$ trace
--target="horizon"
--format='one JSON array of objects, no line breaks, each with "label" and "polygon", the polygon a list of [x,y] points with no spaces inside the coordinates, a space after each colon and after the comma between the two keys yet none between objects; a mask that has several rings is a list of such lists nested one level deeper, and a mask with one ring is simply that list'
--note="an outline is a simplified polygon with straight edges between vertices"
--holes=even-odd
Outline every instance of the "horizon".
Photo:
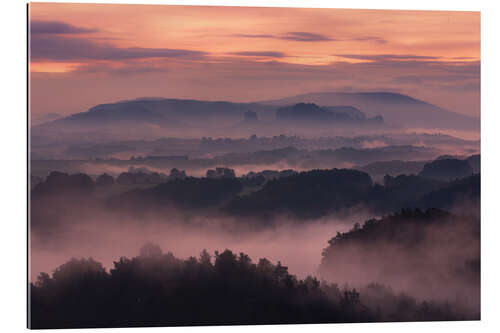
[{"label": "horizon", "polygon": [[[123,103],[132,101],[149,100],[182,100],[189,101],[187,100],[213,102],[226,102],[240,104],[259,104],[266,105],[265,103],[289,98],[298,97],[304,95],[327,94],[390,94],[402,96],[424,103],[428,103],[453,113],[460,114],[460,113],[450,110],[445,109],[439,105],[433,104],[406,94],[388,91],[318,91],[314,92],[307,92],[289,96],[282,96],[265,100],[249,101],[233,101],[221,99],[206,99],[184,98],[174,97],[168,96],[164,97],[158,96],[141,96],[133,98],[112,101],[102,102],[96,104],[83,111],[78,111],[74,113],[66,114],[61,114],[54,112],[49,112],[44,114],[36,115],[38,117],[46,115],[60,116],[58,119],[74,115],[74,114],[87,112],[93,107],[101,105]],[[310,103],[322,106],[336,106],[334,105],[319,105],[318,103],[310,102],[297,102],[300,103]],[[465,115],[467,116],[480,119],[480,115]],[[296,103],[291,103],[291,105],[298,104]]]}]

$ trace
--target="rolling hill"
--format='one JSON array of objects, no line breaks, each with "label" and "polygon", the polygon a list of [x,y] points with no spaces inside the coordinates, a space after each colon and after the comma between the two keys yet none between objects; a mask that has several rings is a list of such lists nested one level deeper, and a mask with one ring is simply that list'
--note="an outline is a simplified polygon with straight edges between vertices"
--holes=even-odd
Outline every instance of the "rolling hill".
[{"label": "rolling hill", "polygon": [[78,113],[34,127],[46,129],[76,129],[80,127],[105,128],[127,125],[133,125],[135,129],[144,126],[149,126],[165,128],[188,129],[192,126],[221,128],[231,126],[243,120],[246,112],[253,111],[266,125],[273,125],[277,115],[284,106],[311,105],[306,103],[316,103],[322,114],[338,119],[348,118],[356,121],[367,120],[367,117],[377,117],[384,120],[388,125],[407,128],[423,128],[430,129],[437,128],[461,130],[479,130],[480,120],[477,118],[455,113],[405,95],[385,92],[367,93],[351,93],[324,92],[305,94],[287,98],[256,103],[235,103],[223,101],[205,101],[178,99],[156,98],[145,98],[98,105],[84,112]]},{"label": "rolling hill", "polygon": [[410,128],[441,128],[463,130],[479,130],[480,126],[480,119],[478,118],[464,115],[450,111],[429,103],[401,94],[386,92],[358,92],[354,93],[336,92],[318,92],[298,95],[281,99],[272,100],[257,102],[265,105],[284,106],[299,103],[313,103],[324,106],[348,105],[359,109],[368,116],[374,117],[380,114],[387,123]]}]

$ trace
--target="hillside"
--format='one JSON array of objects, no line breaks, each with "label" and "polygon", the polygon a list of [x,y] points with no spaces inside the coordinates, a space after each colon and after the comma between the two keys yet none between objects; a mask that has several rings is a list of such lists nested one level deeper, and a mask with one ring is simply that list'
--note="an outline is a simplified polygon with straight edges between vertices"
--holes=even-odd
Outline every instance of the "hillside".
[{"label": "hillside", "polygon": [[390,124],[413,128],[449,128],[465,130],[479,130],[480,122],[479,118],[467,116],[450,111],[429,103],[401,94],[386,92],[360,92],[354,93],[332,92],[320,92],[305,94],[279,99],[258,102],[267,105],[283,106],[298,103],[313,103],[324,106],[347,105],[360,109],[368,116],[374,117],[380,115]]},{"label": "hillside", "polygon": [[344,122],[355,122],[364,121],[371,124],[381,123],[383,119],[386,124],[414,128],[444,128],[460,130],[479,130],[479,119],[455,113],[405,95],[384,92],[370,93],[345,93],[326,92],[299,95],[282,99],[252,103],[235,103],[223,101],[205,101],[181,99],[155,98],[145,98],[98,105],[85,111],[34,127],[38,129],[61,129],[90,127],[94,129],[132,125],[136,128],[152,128],[188,129],[194,126],[214,126],[220,128],[231,126],[244,120],[249,111],[265,123],[272,126],[275,119],[289,118],[290,114],[304,117],[304,111],[307,117],[318,121],[333,120]]},{"label": "hillside", "polygon": [[291,121],[310,122],[319,124],[330,123],[341,123],[372,124],[383,124],[383,119],[379,116],[367,119],[364,114],[359,109],[349,106],[334,106],[326,108],[321,107],[313,103],[297,103],[297,104],[279,108],[276,112],[276,119],[282,121]]},{"label": "hillside", "polygon": [[[419,210],[404,209],[400,212],[377,219],[366,220],[363,225],[357,224],[349,232],[339,233],[328,241],[329,245],[323,251],[323,256],[319,270],[321,277],[341,284],[348,282],[353,285],[363,284],[373,282],[392,286],[395,291],[411,292],[425,298],[432,297],[439,299],[453,298],[467,307],[476,308],[479,301],[478,284],[480,277],[480,222],[478,218],[453,214],[439,209]],[[359,274],[359,267],[363,267],[363,274]]]}]

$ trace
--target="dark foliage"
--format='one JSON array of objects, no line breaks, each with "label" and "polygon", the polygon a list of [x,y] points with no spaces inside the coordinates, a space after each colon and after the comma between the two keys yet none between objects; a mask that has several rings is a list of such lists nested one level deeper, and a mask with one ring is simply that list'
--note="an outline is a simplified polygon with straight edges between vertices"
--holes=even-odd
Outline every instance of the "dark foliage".
[{"label": "dark foliage", "polygon": [[369,119],[358,109],[352,106],[339,106],[321,107],[313,103],[298,103],[294,105],[282,107],[276,111],[276,118],[279,120],[309,122],[320,124],[341,122],[339,123],[351,123],[362,124],[366,123],[375,124],[383,124],[383,116],[378,116]]},{"label": "dark foliage", "polygon": [[81,173],[74,174],[68,175],[70,174],[54,171],[49,174],[49,176],[44,181],[35,186],[31,192],[33,196],[42,195],[63,195],[68,194],[87,195],[93,192],[94,188],[94,182],[88,175]]},{"label": "dark foliage", "polygon": [[288,273],[287,267],[280,264],[273,265],[266,259],[260,259],[257,264],[252,263],[249,257],[242,253],[238,256],[227,250],[215,254],[215,262],[211,263],[209,255],[205,250],[198,259],[193,257],[186,260],[177,259],[170,253],[162,254],[161,250],[150,244],[141,250],[141,256],[130,259],[122,257],[107,274],[100,265],[92,260],[71,260],[57,269],[51,278],[43,272],[31,287],[31,328],[119,327],[133,326],[209,325],[238,324],[311,323],[372,321],[376,318],[366,309],[347,297],[341,302],[334,302],[325,295],[316,279],[298,280]]},{"label": "dark foliage", "polygon": [[413,161],[393,160],[391,161],[382,161],[370,163],[356,168],[361,171],[366,172],[371,175],[375,179],[380,179],[387,175],[395,176],[403,174],[410,175],[414,175],[419,173],[422,169],[425,162],[423,161]]},{"label": "dark foliage", "polygon": [[211,169],[207,170],[206,174],[206,178],[236,178],[236,176],[234,170],[229,168],[221,167],[216,167],[215,170]]},{"label": "dark foliage", "polygon": [[290,213],[298,217],[307,218],[318,217],[362,202],[373,183],[368,174],[359,171],[346,169],[334,169],[332,170],[315,170],[301,173],[287,177],[271,180],[260,190],[245,196],[233,199],[224,210],[232,214],[268,216],[283,213]]},{"label": "dark foliage", "polygon": [[[324,249],[319,271],[322,276],[339,282],[347,280],[352,283],[368,283],[365,277],[369,276],[372,282],[386,283],[401,290],[410,290],[412,294],[435,299],[450,299],[455,302],[454,309],[467,308],[467,317],[477,319],[479,315],[480,277],[480,220],[473,216],[461,216],[437,209],[430,209],[423,211],[419,209],[405,209],[400,212],[378,219],[370,219],[361,226],[357,224],[349,232],[339,233],[328,242],[329,246]],[[358,273],[363,271],[363,277]],[[343,268],[340,272],[337,267]]]},{"label": "dark foliage", "polygon": [[[111,186],[113,178],[105,174],[98,177],[95,185],[90,177],[84,174],[70,175],[53,171],[44,182],[37,184],[31,192],[31,216],[32,226],[36,228],[40,225],[54,225],[62,221],[63,216],[71,216],[78,212],[80,217],[91,211],[90,207],[103,210],[111,209],[116,212],[123,212],[139,216],[145,213],[158,214],[169,208],[181,209],[188,213],[204,212],[225,213],[240,217],[262,217],[262,221],[271,222],[273,217],[283,215],[292,217],[296,220],[322,217],[331,213],[340,213],[351,209],[366,208],[377,214],[383,214],[409,207],[455,209],[465,203],[474,205],[474,214],[479,210],[480,188],[480,174],[475,175],[462,179],[446,182],[413,175],[385,176],[383,185],[374,184],[368,174],[360,171],[348,169],[334,169],[330,170],[315,170],[297,173],[292,170],[280,171],[266,171],[239,178],[226,177],[206,178],[181,177],[171,180],[164,180],[154,187],[143,189],[138,188],[103,199],[97,192],[107,184]],[[152,174],[138,173],[121,173],[121,178],[125,175],[152,176]],[[135,179],[133,185],[143,184],[147,178]]]},{"label": "dark foliage", "polygon": [[473,174],[474,173],[480,173],[481,169],[481,156],[478,154],[474,155],[469,156],[467,159],[466,159],[470,166],[471,166]]},{"label": "dark foliage", "polygon": [[80,212],[86,211],[92,201],[95,185],[92,179],[87,174],[68,174],[54,171],[49,174],[46,180],[38,184],[31,190],[30,213],[30,227],[34,230],[44,233],[51,233],[56,232],[57,227],[68,222],[63,219],[64,215],[78,214],[79,216],[83,216]]},{"label": "dark foliage", "polygon": [[126,185],[143,184],[158,184],[167,181],[166,177],[162,177],[158,172],[147,173],[139,171],[140,172],[124,172],[119,174],[116,180],[118,184]]},{"label": "dark foliage", "polygon": [[438,159],[424,165],[423,170],[419,174],[420,176],[428,178],[447,181],[448,180],[453,180],[459,178],[463,178],[472,175],[472,169],[468,162],[469,161],[456,159],[447,158],[445,159]]},{"label": "dark foliage", "polygon": [[348,113],[331,111],[321,108],[317,105],[313,103],[299,103],[292,106],[283,107],[278,109],[276,113],[276,118],[282,120],[291,120],[314,121],[340,121],[342,122],[359,120],[354,118]]},{"label": "dark foliage", "polygon": [[[51,277],[45,273],[40,274],[36,282],[30,285],[31,293],[31,328],[132,327],[139,326],[219,325],[236,324],[285,324],[308,323],[363,322],[391,320],[449,320],[461,318],[441,305],[430,306],[425,302],[421,304],[409,297],[402,298],[384,290],[384,309],[391,309],[386,313],[381,311],[382,299],[379,303],[368,294],[366,298],[354,289],[340,290],[337,285],[322,283],[312,277],[301,280],[290,274],[287,268],[279,262],[275,265],[265,258],[255,264],[244,252],[237,255],[228,250],[220,253],[216,252],[214,263],[206,251],[202,252],[199,258],[179,259],[169,253],[163,254],[160,248],[153,244],[146,244],[138,257],[130,259],[122,257],[107,274],[100,264],[91,259],[72,259],[58,268]],[[375,305],[371,308],[365,305],[364,301]],[[377,296],[382,293],[378,287]]]},{"label": "dark foliage", "polygon": [[253,178],[261,176],[266,180],[277,179],[277,178],[286,177],[297,174],[297,171],[296,171],[292,169],[286,169],[288,170],[283,170],[279,171],[275,170],[265,170],[258,172],[250,172],[242,178]]},{"label": "dark foliage", "polygon": [[240,178],[240,182],[241,182],[243,186],[254,187],[260,186],[264,184],[266,182],[266,178],[262,175],[258,175],[256,176],[248,177],[244,177]]},{"label": "dark foliage", "polygon": [[[387,175],[384,178],[384,186],[376,185],[371,188],[367,201],[367,206],[376,212],[384,213],[398,210],[402,208],[411,207],[417,207],[418,205],[417,201],[424,195],[430,192],[446,186],[445,182],[425,178],[413,175],[399,175],[395,177]],[[434,207],[441,207],[439,206],[431,206]]]},{"label": "dark foliage", "polygon": [[108,186],[113,185],[115,181],[114,178],[106,173],[105,173],[97,177],[95,184],[96,182],[96,186]]},{"label": "dark foliage", "polygon": [[377,320],[385,322],[412,321],[431,321],[456,320],[477,319],[454,309],[451,304],[432,301],[426,301],[418,302],[415,298],[403,293],[398,294],[394,293],[390,287],[375,283],[371,283],[360,289],[360,302],[376,312],[377,316]]},{"label": "dark foliage", "polygon": [[[451,207],[455,204],[459,203],[467,206],[463,208],[471,210],[473,207],[476,210],[480,209],[479,205],[481,192],[481,178],[480,174],[474,174],[474,175],[461,179],[456,180],[449,183],[444,187],[430,192],[426,194],[420,199],[419,206],[427,208],[434,207],[438,207],[447,208]],[[472,211],[469,213],[479,215],[478,211]]]},{"label": "dark foliage", "polygon": [[250,216],[271,217],[281,214],[290,215],[300,218],[315,218],[358,206],[367,208],[376,213],[387,213],[410,207],[429,208],[450,208],[456,204],[461,204],[465,201],[478,201],[480,196],[479,175],[449,182],[441,181],[413,175],[384,176],[384,185],[373,184],[369,175],[363,172],[349,169],[333,169],[331,170],[315,170],[273,180],[267,182],[262,189],[234,199],[224,208],[227,213],[240,216]]},{"label": "dark foliage", "polygon": [[[352,230],[344,233],[339,233],[329,241],[330,246],[323,251],[323,256],[326,258],[338,248],[344,244],[348,244],[352,242],[369,243],[375,243],[380,240],[391,241],[401,245],[408,244],[417,244],[422,238],[422,233],[426,225],[432,224],[449,222],[449,219],[453,216],[449,212],[437,209],[431,209],[424,211],[417,209],[403,209],[400,213],[394,214],[381,219],[371,219],[366,221],[361,227],[357,223]],[[405,232],[409,228],[413,232]]]},{"label": "dark foliage", "polygon": [[183,179],[177,179],[161,184],[149,189],[137,189],[129,191],[117,196],[110,198],[109,203],[111,207],[122,209],[124,206],[131,210],[139,210],[153,208],[164,208],[169,206],[173,206],[179,208],[209,208],[218,207],[237,195],[243,188],[241,182],[236,178],[197,178],[190,177]]}]

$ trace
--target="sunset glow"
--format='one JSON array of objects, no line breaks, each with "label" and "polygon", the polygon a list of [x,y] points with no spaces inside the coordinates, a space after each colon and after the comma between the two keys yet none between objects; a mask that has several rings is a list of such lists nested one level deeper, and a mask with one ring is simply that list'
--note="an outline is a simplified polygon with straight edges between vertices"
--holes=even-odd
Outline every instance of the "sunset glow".
[{"label": "sunset glow", "polygon": [[29,4],[28,59],[28,100],[29,274],[28,325],[33,329],[355,323],[481,320],[481,124],[481,12],[334,9],[51,3]]},{"label": "sunset glow", "polygon": [[[31,71],[34,75],[32,84],[44,86],[43,95],[50,96],[57,87],[78,84],[92,97],[69,101],[56,112],[67,113],[82,111],[96,101],[104,102],[110,99],[129,97],[133,90],[134,97],[151,95],[168,97],[216,99],[247,101],[280,97],[310,91],[371,90],[375,87],[410,94],[465,114],[478,115],[480,47],[480,13],[474,12],[363,10],[329,9],[226,7],[34,3],[30,5],[31,39]],[[152,77],[165,84],[137,89],[120,80],[125,76],[132,80],[147,81]],[[54,111],[52,106],[39,102],[33,112],[43,113]],[[97,76],[109,86],[97,88],[89,82]],[[417,88],[410,83],[416,80],[427,83]],[[450,98],[461,90],[460,100]],[[291,84],[290,78],[301,79],[299,83]],[[196,76],[201,70],[206,75],[202,78]],[[269,94],[270,86],[279,88]],[[177,83],[175,88],[170,85],[171,79]],[[323,75],[314,75],[319,70]]]}]

